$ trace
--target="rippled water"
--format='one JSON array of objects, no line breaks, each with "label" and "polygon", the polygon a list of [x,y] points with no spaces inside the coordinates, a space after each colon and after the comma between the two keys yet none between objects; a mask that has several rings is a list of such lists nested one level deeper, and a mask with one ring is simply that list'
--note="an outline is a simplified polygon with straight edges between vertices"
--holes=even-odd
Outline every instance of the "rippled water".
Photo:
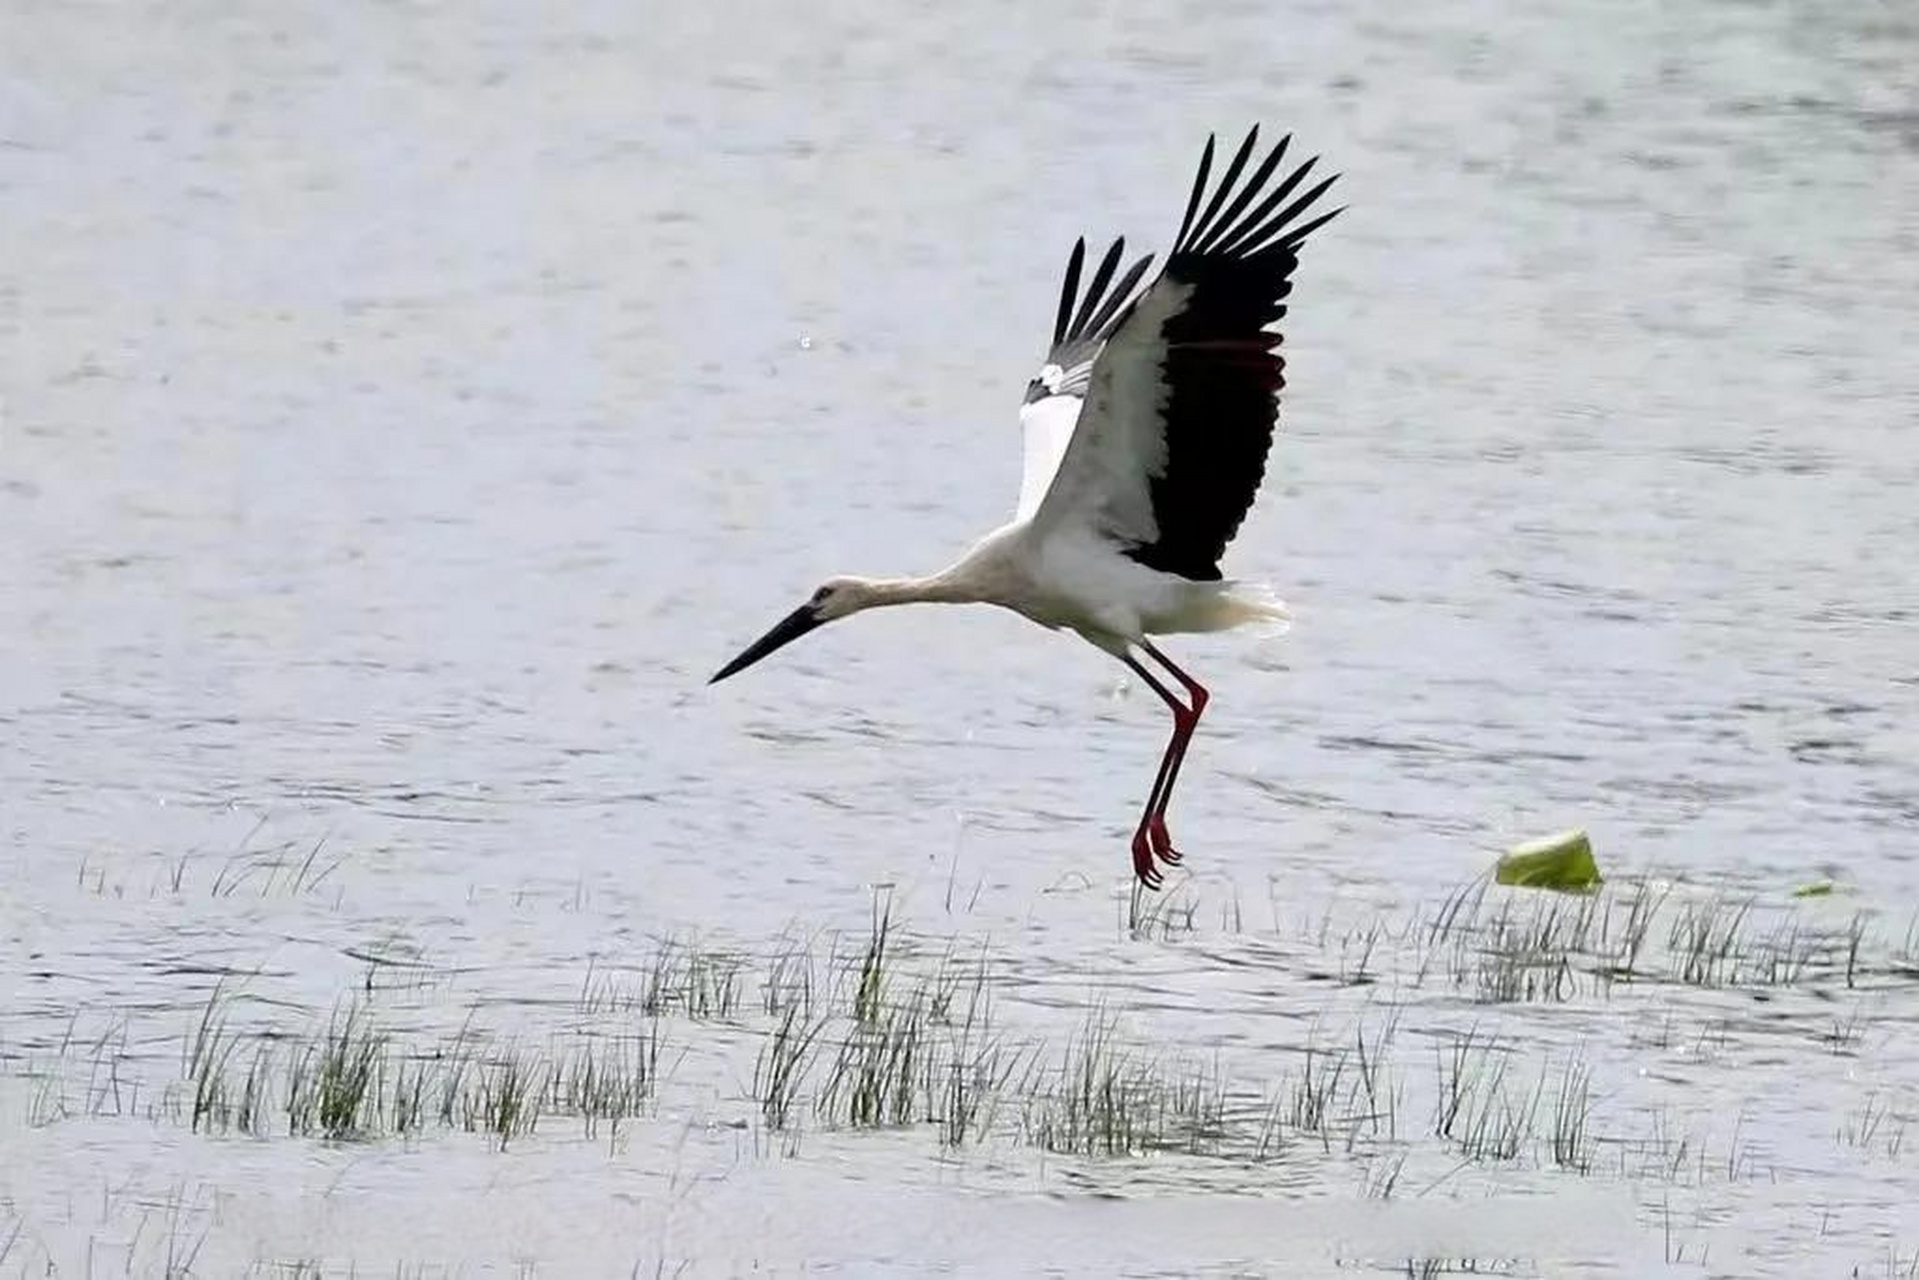
[{"label": "rippled water", "polygon": [[[1869,1100],[1914,1115],[1912,952],[1919,823],[1919,384],[1919,23],[1901,3],[1743,3],[1357,13],[1341,6],[1190,5],[1153,12],[958,3],[903,12],[599,5],[545,26],[518,9],[15,6],[0,25],[0,786],[4,857],[0,1259],[24,1272],[163,1271],[170,1238],[208,1275],[309,1257],[333,1269],[575,1274],[805,1268],[1318,1273],[1393,1258],[1350,1242],[1448,1229],[1509,1272],[1896,1274],[1918,1255],[1919,1144],[1842,1140]],[[764,1027],[674,1027],[659,1101],[615,1148],[555,1124],[503,1153],[467,1136],[348,1143],[207,1136],[152,1109],[216,980],[243,994],[251,1023],[291,1035],[357,994],[419,1036],[479,1022],[533,1036],[596,967],[639,966],[660,937],[701,937],[762,957],[782,930],[863,932],[879,884],[922,949],[986,947],[1007,1017],[1057,1044],[1102,997],[1143,1037],[1201,1052],[1255,1090],[1319,1035],[1395,1008],[1409,1079],[1464,1026],[1496,1028],[1534,1064],[1589,1053],[1600,1122],[1697,1130],[1719,1177],[1571,1176],[1535,1161],[1449,1162],[1408,1104],[1406,1187],[1380,1201],[1378,1163],[1330,1150],[1292,1163],[1041,1158],[1014,1142],[947,1159],[923,1133],[810,1131],[792,1154],[756,1131],[751,1069]],[[1107,658],[994,611],[901,611],[823,633],[718,690],[704,676],[829,573],[929,570],[1010,511],[1018,480],[1015,404],[1045,335],[1063,251],[1080,232],[1165,243],[1201,139],[1256,118],[1327,154],[1351,208],[1306,254],[1293,306],[1284,440],[1229,570],[1275,583],[1299,619],[1283,641],[1196,637],[1174,646],[1217,695],[1175,808],[1190,920],[1129,932],[1125,843],[1165,726]],[[1779,907],[1809,881],[1840,887],[1782,920],[1875,938],[1868,982],[1831,965],[1765,992],[1669,980],[1496,1005],[1418,974],[1422,921],[1507,842],[1573,823],[1589,826],[1609,871]],[[1319,981],[1378,920],[1408,940],[1381,982]],[[98,1043],[148,1098],[97,1106]]]}]

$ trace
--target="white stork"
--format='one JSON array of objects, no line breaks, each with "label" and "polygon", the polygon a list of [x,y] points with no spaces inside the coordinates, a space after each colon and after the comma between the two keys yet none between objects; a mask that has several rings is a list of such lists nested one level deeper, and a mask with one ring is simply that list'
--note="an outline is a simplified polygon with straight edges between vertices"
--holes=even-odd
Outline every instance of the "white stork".
[{"label": "white stork", "polygon": [[[1125,241],[1115,241],[1080,294],[1086,241],[1076,242],[1068,261],[1049,355],[1027,389],[1020,415],[1025,439],[1022,486],[1015,516],[943,571],[913,579],[834,578],[713,676],[709,684],[729,677],[823,624],[880,606],[922,602],[995,604],[1051,629],[1068,628],[1124,663],[1172,709],[1173,730],[1131,843],[1134,870],[1142,885],[1158,888],[1161,864],[1181,861],[1166,828],[1166,809],[1186,748],[1208,701],[1208,691],[1151,643],[1150,636],[1218,630],[1286,616],[1283,606],[1266,591],[1223,579],[1218,562],[1255,498],[1275,428],[1283,371],[1278,332],[1301,244],[1341,209],[1300,220],[1335,179],[1329,177],[1297,195],[1318,157],[1271,185],[1291,138],[1285,138],[1241,181],[1258,141],[1255,125],[1206,199],[1216,140],[1208,139],[1174,245],[1153,283],[1137,290],[1153,258],[1141,258],[1114,284]],[[1151,660],[1185,692],[1182,698],[1141,659]]]}]

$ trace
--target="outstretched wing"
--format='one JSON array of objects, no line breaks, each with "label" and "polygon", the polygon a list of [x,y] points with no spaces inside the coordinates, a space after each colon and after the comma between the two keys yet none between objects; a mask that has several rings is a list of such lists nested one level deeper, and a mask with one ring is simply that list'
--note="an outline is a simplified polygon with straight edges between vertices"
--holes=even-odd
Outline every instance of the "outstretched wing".
[{"label": "outstretched wing", "polygon": [[1062,287],[1051,350],[1043,367],[1029,385],[1020,414],[1024,441],[1024,463],[1016,519],[1030,519],[1047,493],[1071,439],[1086,395],[1095,358],[1121,317],[1121,310],[1152,262],[1150,254],[1134,263],[1116,285],[1112,278],[1124,254],[1124,239],[1114,241],[1081,297],[1079,287],[1087,249],[1083,238],[1074,244]]},{"label": "outstretched wing", "polygon": [[[1284,317],[1298,250],[1308,235],[1342,210],[1299,220],[1335,180],[1329,177],[1294,197],[1317,161],[1317,156],[1269,187],[1291,139],[1283,139],[1242,184],[1240,180],[1257,142],[1257,126],[1248,135],[1201,211],[1216,145],[1209,137],[1176,241],[1158,278],[1133,302],[1113,297],[1078,364],[1059,360],[1061,392],[1034,401],[1029,393],[1028,412],[1079,387],[1071,435],[1031,516],[1036,525],[1087,524],[1145,566],[1197,580],[1219,580],[1219,561],[1260,487],[1278,414],[1277,394],[1283,385],[1282,336],[1271,327]],[[1091,310],[1095,287],[1080,315]],[[1055,349],[1077,352],[1070,341]]]}]

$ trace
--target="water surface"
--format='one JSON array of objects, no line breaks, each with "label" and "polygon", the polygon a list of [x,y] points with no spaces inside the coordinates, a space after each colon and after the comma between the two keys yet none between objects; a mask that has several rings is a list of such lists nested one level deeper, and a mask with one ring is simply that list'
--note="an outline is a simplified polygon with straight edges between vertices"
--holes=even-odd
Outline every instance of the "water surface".
[{"label": "water surface", "polygon": [[[1330,1270],[1362,1258],[1319,1214],[1369,1211],[1359,1162],[1320,1158],[1284,1174],[1217,1161],[1055,1161],[1008,1144],[953,1162],[922,1134],[811,1133],[790,1158],[747,1131],[756,1025],[713,1041],[693,1027],[653,1116],[616,1151],[555,1126],[534,1144],[213,1139],[136,1107],[50,1120],[36,1079],[112,1028],[154,1092],[179,1078],[179,1042],[224,974],[263,1027],[308,1028],[401,958],[432,978],[387,1014],[424,1038],[473,1017],[532,1036],[592,965],[637,965],[662,936],[701,937],[759,956],[783,930],[863,932],[877,885],[921,939],[988,947],[1009,1019],[1060,1042],[1102,992],[1141,1038],[1203,1050],[1256,1090],[1324,1027],[1398,1004],[1408,1073],[1430,1074],[1431,1037],[1481,1018],[1546,1058],[1585,1045],[1613,1129],[1659,1112],[1758,1143],[1750,1170],[1688,1186],[1480,1164],[1429,1189],[1515,1268],[1667,1266],[1726,1276],[1887,1269],[1913,1256],[1914,1148],[1868,1160],[1833,1135],[1870,1095],[1912,1109],[1912,999],[1892,960],[1919,900],[1919,593],[1914,587],[1919,251],[1919,26],[1898,3],[1627,5],[1588,15],[1486,4],[1363,16],[1337,5],[1192,4],[1143,13],[966,2],[900,12],[590,5],[546,23],[515,7],[15,8],[0,83],[0,629],[7,1095],[0,1256],[16,1267],[164,1269],[155,1225],[171,1213],[207,1275],[296,1257],[370,1269],[791,1271],[830,1257],[865,1273],[944,1259],[981,1271]],[[1284,437],[1228,569],[1276,585],[1298,615],[1283,641],[1191,637],[1173,648],[1216,692],[1175,808],[1192,928],[1128,932],[1125,840],[1165,732],[1158,703],[1092,649],[993,611],[902,610],[821,634],[718,690],[704,677],[830,573],[930,570],[1008,513],[1017,487],[1016,401],[1047,334],[1060,265],[1075,234],[1164,246],[1203,136],[1261,119],[1329,157],[1350,208],[1306,253],[1289,322]],[[1481,1010],[1465,991],[1314,984],[1303,973],[1371,919],[1416,921],[1510,841],[1581,823],[1614,873],[1766,900],[1830,877],[1842,892],[1802,908],[1820,929],[1866,914],[1885,968],[1865,995],[1830,973],[1783,998],[1785,1035],[1753,1031],[1756,996],[1673,985]],[[1554,1246],[1498,1239],[1509,1198],[1599,1197],[1619,1229]],[[1662,1017],[1726,1049],[1682,1071],[1627,1033]],[[284,868],[322,840],[326,880],[288,890]],[[1820,1038],[1855,1014],[1869,1028],[1849,1054]]]}]

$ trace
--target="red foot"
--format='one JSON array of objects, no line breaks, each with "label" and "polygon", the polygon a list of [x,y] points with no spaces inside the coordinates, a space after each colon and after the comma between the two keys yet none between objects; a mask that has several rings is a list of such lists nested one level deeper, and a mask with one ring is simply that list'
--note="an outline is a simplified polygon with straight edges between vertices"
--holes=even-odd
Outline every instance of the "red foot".
[{"label": "red foot", "polygon": [[1163,816],[1156,814],[1149,819],[1147,832],[1150,845],[1155,856],[1162,862],[1170,866],[1179,864],[1183,859],[1183,855],[1173,847]]},{"label": "red foot", "polygon": [[1132,854],[1135,876],[1146,889],[1157,890],[1162,882],[1162,877],[1154,865],[1154,850],[1149,841],[1148,832],[1143,828],[1135,833],[1132,844]]}]

